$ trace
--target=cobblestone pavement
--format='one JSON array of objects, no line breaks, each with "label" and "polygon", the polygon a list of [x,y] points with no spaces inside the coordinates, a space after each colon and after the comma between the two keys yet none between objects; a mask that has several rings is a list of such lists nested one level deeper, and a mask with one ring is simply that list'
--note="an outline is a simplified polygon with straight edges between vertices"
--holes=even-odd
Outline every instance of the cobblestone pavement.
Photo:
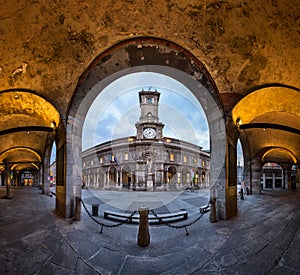
[{"label": "cobblestone pavement", "polygon": [[[97,222],[113,225],[117,223],[101,219],[104,209],[117,207],[111,204],[111,200],[122,200],[131,194],[110,193],[103,197],[87,190],[83,190],[82,198],[87,208],[91,209],[92,204],[99,203],[99,217],[94,222],[82,207],[82,220],[75,222],[61,218],[55,213],[55,197],[44,196],[39,189],[30,187],[12,189],[12,200],[0,199],[0,274],[144,274],[300,274],[300,192],[285,191],[265,192],[261,195],[245,196],[245,200],[238,200],[238,213],[234,219],[209,223],[209,214],[205,214],[201,219],[187,228],[188,236],[184,228],[176,229],[161,225],[150,225],[150,245],[143,248],[137,245],[138,225],[127,224],[116,227],[102,227],[103,231],[100,235],[101,226]],[[207,202],[209,192],[201,191],[180,194],[166,204],[159,194],[151,193],[154,197],[151,203],[160,201],[156,212],[174,211],[178,208],[186,208],[189,213],[189,219],[175,224],[189,223],[199,217],[199,206]],[[126,211],[137,206],[139,201],[146,202],[142,193],[132,201],[126,201]],[[0,197],[4,197],[5,189],[1,186]]]}]

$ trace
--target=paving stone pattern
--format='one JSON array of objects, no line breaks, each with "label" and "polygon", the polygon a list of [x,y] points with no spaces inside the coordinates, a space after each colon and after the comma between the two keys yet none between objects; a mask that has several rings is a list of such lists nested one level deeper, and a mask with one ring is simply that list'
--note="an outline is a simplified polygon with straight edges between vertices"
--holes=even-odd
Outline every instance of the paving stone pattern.
[{"label": "paving stone pattern", "polygon": [[[205,214],[202,219],[188,227],[189,236],[184,229],[175,229],[162,225],[156,225],[150,226],[150,245],[144,249],[137,245],[138,226],[129,224],[111,228],[103,227],[103,234],[99,234],[101,226],[92,220],[82,208],[82,221],[75,222],[61,218],[55,212],[55,197],[44,196],[39,189],[28,187],[12,189],[13,200],[0,199],[0,274],[136,274],[273,274],[300,274],[300,192],[283,191],[275,192],[266,192],[262,195],[255,195],[245,196],[245,200],[238,200],[238,212],[235,218],[227,221],[209,222],[209,214]],[[173,202],[171,207],[167,204],[161,211],[176,207],[182,207],[182,202],[186,207],[189,200],[192,205],[197,205],[197,199],[191,196],[190,201],[184,193],[183,199],[178,198]],[[91,192],[83,190],[83,198],[89,208],[94,203],[99,203],[101,208],[108,209],[108,205],[93,196]],[[188,221],[192,220],[197,218],[197,211],[192,211]],[[99,221],[108,224],[116,224],[102,218],[100,213]],[[1,187],[0,192],[1,198],[5,193],[5,189]],[[205,195],[198,200],[201,205],[205,199]],[[188,222],[184,221],[177,224],[182,224]]]}]

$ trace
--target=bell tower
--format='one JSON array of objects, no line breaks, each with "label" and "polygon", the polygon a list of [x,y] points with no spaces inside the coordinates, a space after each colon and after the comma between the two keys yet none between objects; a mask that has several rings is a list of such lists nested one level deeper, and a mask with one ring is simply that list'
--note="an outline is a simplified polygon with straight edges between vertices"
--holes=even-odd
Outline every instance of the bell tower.
[{"label": "bell tower", "polygon": [[137,129],[137,140],[146,139],[162,139],[163,135],[163,130],[164,124],[159,121],[158,113],[158,109],[160,93],[156,91],[145,91],[143,90],[139,92],[139,98],[141,113],[139,120],[135,125]]}]

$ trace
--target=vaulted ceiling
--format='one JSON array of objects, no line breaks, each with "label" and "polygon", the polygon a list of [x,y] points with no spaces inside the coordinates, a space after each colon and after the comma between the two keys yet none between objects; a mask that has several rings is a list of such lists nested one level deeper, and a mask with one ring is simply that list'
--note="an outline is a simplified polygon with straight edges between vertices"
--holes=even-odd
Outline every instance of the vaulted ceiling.
[{"label": "vaulted ceiling", "polygon": [[[299,82],[300,57],[299,53],[300,9],[299,0],[247,0],[243,1],[183,0],[108,0],[96,1],[72,0],[52,1],[0,0],[1,7],[0,16],[0,164],[4,161],[36,163],[43,158],[46,143],[54,121],[57,126],[61,119],[65,119],[70,102],[80,77],[95,58],[114,44],[129,38],[145,36],[153,36],[172,41],[189,51],[202,62],[214,80],[221,95],[225,111],[230,114],[233,110],[234,122],[243,121],[239,125],[241,133],[248,140],[252,157],[256,156],[283,161],[292,156],[300,159],[299,144],[300,115]],[[273,124],[285,126],[278,129]]]}]

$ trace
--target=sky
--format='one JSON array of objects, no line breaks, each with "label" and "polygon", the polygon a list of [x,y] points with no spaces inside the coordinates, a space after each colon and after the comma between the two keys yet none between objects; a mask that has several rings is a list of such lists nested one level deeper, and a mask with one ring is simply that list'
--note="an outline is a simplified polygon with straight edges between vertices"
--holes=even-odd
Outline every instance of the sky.
[{"label": "sky", "polygon": [[180,139],[200,146],[209,151],[209,134],[208,125],[205,114],[200,104],[193,95],[186,87],[176,80],[170,77],[161,74],[148,72],[141,72],[124,76],[118,79],[105,88],[95,100],[87,113],[83,128],[82,145],[85,150],[97,144],[117,138],[130,136],[136,134],[135,123],[139,120],[140,114],[139,97],[139,93],[142,89],[160,92],[159,108],[158,111],[160,121],[165,124],[163,132],[163,136]]},{"label": "sky", "polygon": [[[183,84],[172,78],[161,74],[149,72],[140,72],[121,77],[113,82],[104,89],[94,101],[87,114],[84,122],[82,136],[82,149],[83,151],[98,144],[115,139],[135,135],[136,133],[135,123],[139,120],[140,114],[139,97],[138,93],[143,89],[146,91],[150,90],[152,91],[156,90],[161,93],[158,112],[160,121],[165,124],[163,131],[163,136],[183,140],[200,146],[205,150],[210,150],[209,137],[209,130],[206,117],[202,107],[198,101],[190,91]],[[237,151],[239,162],[243,165],[241,146],[239,141]],[[55,150],[53,147],[51,159],[51,164],[55,158]]]}]

